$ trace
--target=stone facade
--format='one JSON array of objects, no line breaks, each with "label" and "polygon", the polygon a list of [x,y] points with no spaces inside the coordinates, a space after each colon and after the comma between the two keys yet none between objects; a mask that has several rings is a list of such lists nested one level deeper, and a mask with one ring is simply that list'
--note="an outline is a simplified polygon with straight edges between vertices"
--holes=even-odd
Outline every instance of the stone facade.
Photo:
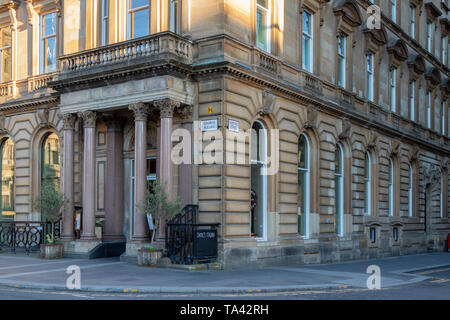
[{"label": "stone facade", "polygon": [[[389,1],[373,0],[380,10],[379,18],[368,0],[177,0],[151,0],[147,35],[133,40],[127,22],[130,16],[127,1],[24,0],[0,3],[0,28],[11,28],[12,40],[11,80],[2,83],[0,89],[0,128],[3,142],[7,137],[13,142],[15,151],[14,210],[16,220],[32,219],[31,200],[38,194],[42,179],[42,144],[49,133],[57,133],[60,142],[61,188],[69,198],[63,223],[63,234],[69,251],[84,252],[100,241],[127,240],[127,256],[135,257],[138,249],[148,241],[147,223],[137,204],[144,197],[147,180],[166,181],[170,196],[180,195],[184,204],[199,204],[199,222],[219,223],[219,262],[226,268],[297,263],[320,263],[408,254],[444,249],[450,228],[448,197],[449,117],[448,7],[446,1],[434,0],[397,1],[394,9]],[[200,120],[218,119],[219,134],[226,137],[229,120],[238,121],[241,132],[251,129],[256,122],[269,130],[267,154],[279,160],[279,171],[261,180],[258,209],[261,213],[261,236],[253,236],[251,192],[255,185],[251,163],[229,164],[225,160],[230,154],[227,139],[219,141],[217,155],[225,164],[199,163],[194,147],[194,164],[173,164],[170,159],[172,149],[171,132],[182,127],[192,132]],[[52,12],[58,62],[50,73],[42,70],[43,17]],[[303,135],[308,141],[308,166],[305,198],[299,199],[299,140]],[[83,206],[81,238],[76,240],[73,228],[74,207]],[[338,147],[342,155],[342,177],[338,181],[335,166]],[[299,232],[299,210],[305,202],[305,227],[306,232]],[[95,237],[95,221],[104,220],[103,240]],[[199,146],[208,146],[211,134],[203,133]],[[371,29],[368,23],[374,16],[379,25]],[[265,17],[268,29],[262,28],[258,17]],[[102,15],[103,3],[108,3],[108,15]],[[271,141],[272,132],[278,132],[278,139]],[[305,50],[306,36],[311,49]],[[367,166],[366,153],[371,157]]]}]

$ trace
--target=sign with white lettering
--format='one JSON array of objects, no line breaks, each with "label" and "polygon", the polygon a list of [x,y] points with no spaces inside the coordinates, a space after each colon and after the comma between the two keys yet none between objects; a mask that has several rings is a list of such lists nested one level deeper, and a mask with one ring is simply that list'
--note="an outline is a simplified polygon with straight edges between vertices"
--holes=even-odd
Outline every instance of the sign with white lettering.
[{"label": "sign with white lettering", "polygon": [[239,132],[240,128],[239,123],[239,121],[229,119],[228,122],[228,129],[233,132]]},{"label": "sign with white lettering", "polygon": [[201,123],[201,131],[213,131],[218,130],[218,119],[209,119],[207,120],[202,120]]}]

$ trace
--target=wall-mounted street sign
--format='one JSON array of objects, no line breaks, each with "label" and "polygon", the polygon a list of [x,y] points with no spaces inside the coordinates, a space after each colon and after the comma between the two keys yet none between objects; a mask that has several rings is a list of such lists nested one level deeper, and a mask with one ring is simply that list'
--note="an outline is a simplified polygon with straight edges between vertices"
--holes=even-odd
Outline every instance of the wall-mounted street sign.
[{"label": "wall-mounted street sign", "polygon": [[228,130],[232,131],[233,132],[239,132],[240,128],[239,123],[239,121],[229,119],[228,122]]},{"label": "wall-mounted street sign", "polygon": [[202,120],[201,123],[201,131],[213,131],[218,130],[218,119],[209,119],[207,120]]}]

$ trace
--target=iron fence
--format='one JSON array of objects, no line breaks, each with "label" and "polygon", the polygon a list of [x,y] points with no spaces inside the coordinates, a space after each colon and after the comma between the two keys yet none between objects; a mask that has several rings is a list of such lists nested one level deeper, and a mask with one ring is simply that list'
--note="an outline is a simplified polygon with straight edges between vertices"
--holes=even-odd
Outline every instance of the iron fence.
[{"label": "iron fence", "polygon": [[[0,221],[0,251],[9,250],[14,253],[17,251],[24,251],[28,253],[39,250],[41,244],[45,243],[46,235],[51,233],[52,229],[52,226],[50,222],[38,221]],[[55,224],[54,236],[58,238],[60,237],[60,230],[61,220]]]},{"label": "iron fence", "polygon": [[197,223],[198,205],[187,205],[182,212],[169,221],[166,221],[166,254],[174,264],[190,264],[211,262],[217,259],[217,233],[218,223],[214,224]]}]

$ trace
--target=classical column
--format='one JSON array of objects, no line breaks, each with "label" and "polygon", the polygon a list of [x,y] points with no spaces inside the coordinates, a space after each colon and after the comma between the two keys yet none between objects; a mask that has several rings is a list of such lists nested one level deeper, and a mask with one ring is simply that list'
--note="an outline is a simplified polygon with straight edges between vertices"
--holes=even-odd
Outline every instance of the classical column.
[{"label": "classical column", "polygon": [[[180,102],[170,99],[164,99],[153,102],[154,104],[160,111],[161,122],[160,126],[159,143],[159,152],[160,158],[159,175],[158,179],[162,185],[170,200],[174,200],[173,189],[173,165],[171,159],[172,143],[171,138],[173,123],[173,117],[174,109],[180,107]],[[158,241],[162,242],[165,238],[165,220],[163,219],[160,223],[160,227],[158,231]]]},{"label": "classical column", "polygon": [[129,109],[133,111],[135,116],[135,155],[134,168],[135,172],[134,189],[134,203],[133,226],[133,230],[132,241],[149,241],[147,223],[145,213],[144,215],[142,206],[145,202],[147,186],[147,163],[146,159],[147,139],[147,128],[148,106],[141,102],[142,103],[130,104]]},{"label": "classical column", "polygon": [[154,104],[160,111],[161,122],[160,129],[160,139],[159,143],[160,151],[160,166],[159,179],[160,183],[164,185],[164,188],[170,199],[172,197],[173,183],[173,167],[171,159],[172,144],[171,140],[171,136],[173,124],[173,117],[174,109],[180,107],[180,102],[170,99],[163,99],[154,102]]},{"label": "classical column", "polygon": [[63,191],[66,201],[64,205],[63,224],[61,239],[70,241],[75,239],[74,226],[74,132],[76,120],[77,120],[76,115],[72,114],[65,114],[62,116],[63,124],[63,182],[62,180],[63,187]]},{"label": "classical column", "polygon": [[123,188],[124,184],[123,175],[123,137],[121,120],[109,114],[103,116],[107,125],[107,134],[106,132],[107,148],[106,177],[105,208],[104,240],[125,240],[123,233]]},{"label": "classical column", "polygon": [[83,197],[82,201],[83,205],[82,232],[80,239],[85,241],[97,239],[95,233],[95,181],[96,149],[95,139],[96,135],[96,113],[92,111],[86,111],[79,114],[79,116],[83,119],[84,135],[83,169]]},{"label": "classical column", "polygon": [[[184,163],[179,166],[179,195],[182,202],[182,206],[192,204],[193,190],[192,167],[192,163]],[[183,121],[182,128],[192,133],[192,120],[193,106],[186,106],[177,110],[179,111],[177,116]],[[192,162],[192,153],[190,159]],[[192,146],[192,140],[191,142],[191,148]]]}]

